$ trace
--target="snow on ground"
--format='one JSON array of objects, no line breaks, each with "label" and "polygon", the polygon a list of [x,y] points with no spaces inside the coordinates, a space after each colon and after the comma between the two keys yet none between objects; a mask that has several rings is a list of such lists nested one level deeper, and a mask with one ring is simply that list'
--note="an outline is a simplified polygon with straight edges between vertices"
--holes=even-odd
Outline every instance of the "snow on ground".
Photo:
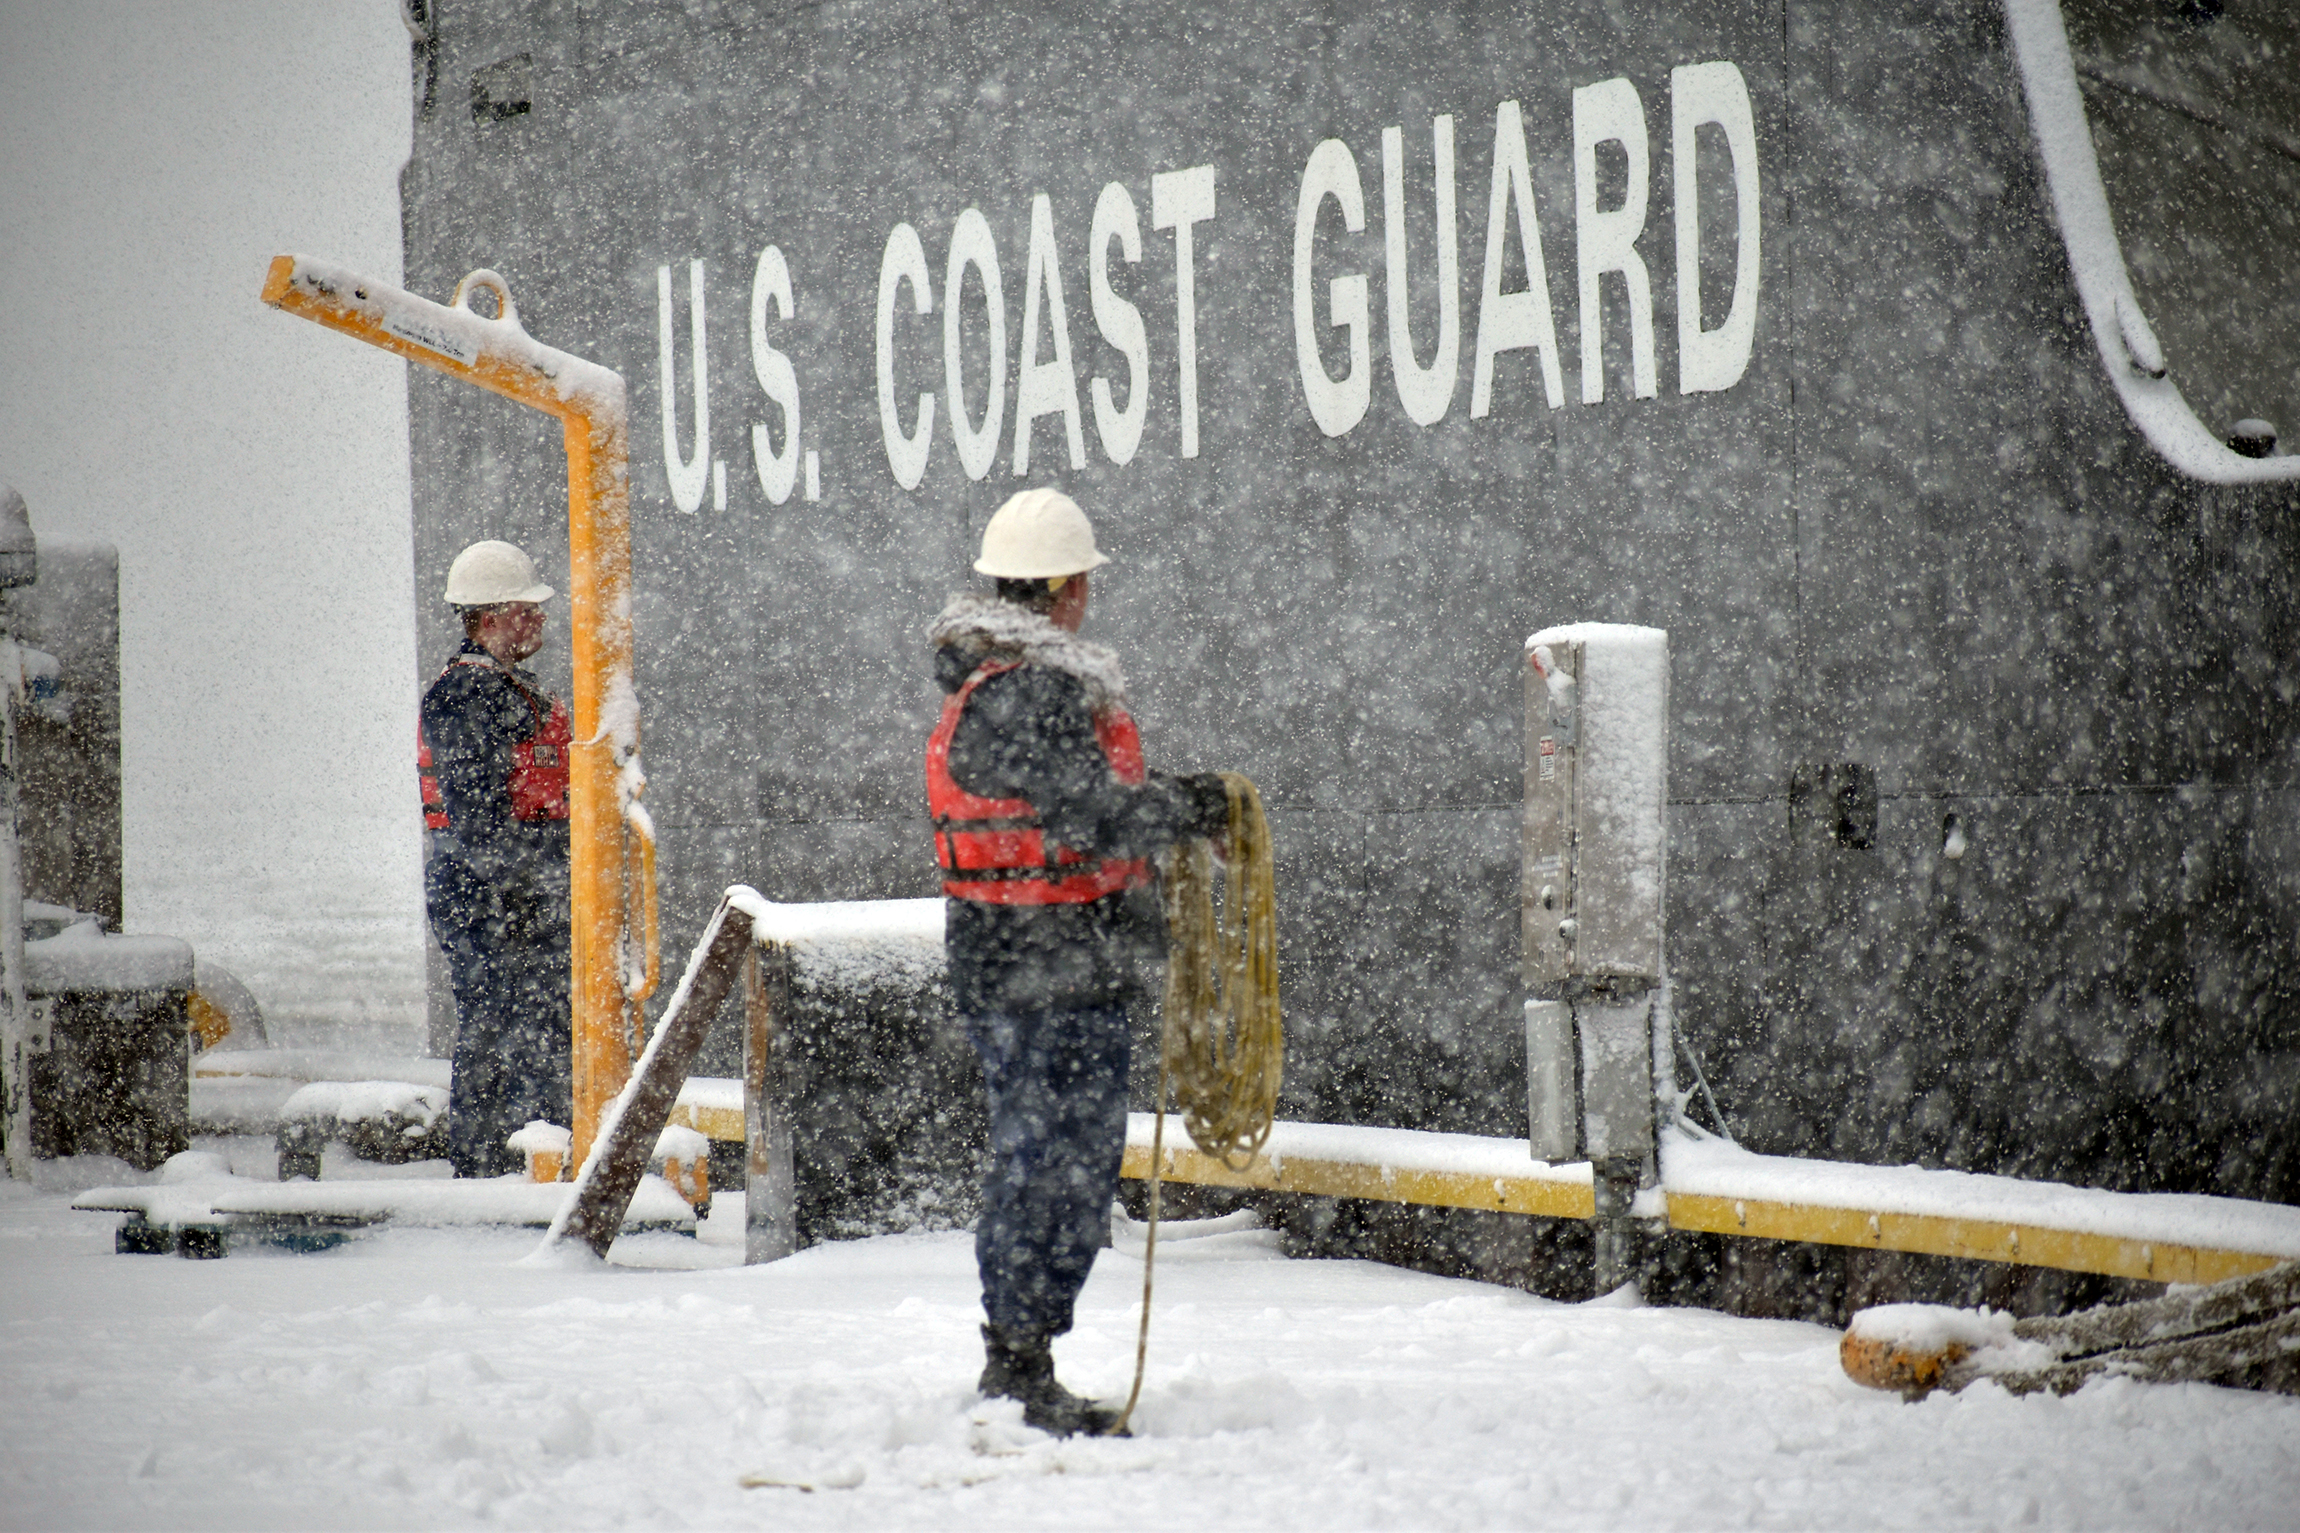
[{"label": "snow on ground", "polygon": [[[533,1232],[385,1229],[318,1256],[242,1248],[221,1262],[113,1255],[111,1216],[71,1213],[64,1185],[120,1179],[122,1167],[64,1163],[41,1189],[0,1186],[0,1523],[7,1528],[1231,1526],[1673,1528],[2289,1527],[2300,1490],[2300,1401],[2202,1387],[2095,1383],[2072,1398],[2011,1399],[1989,1384],[1910,1406],[1842,1376],[1832,1330],[1694,1311],[1556,1304],[1508,1290],[1355,1262],[1287,1261],[1259,1230],[1165,1244],[1160,1254],[1150,1374],[1133,1441],[1050,1441],[972,1396],[979,1313],[965,1235],[898,1236],[819,1247],[768,1267],[735,1267],[739,1199],[725,1196],[703,1239],[629,1236],[601,1271],[521,1269]],[[1113,1394],[1129,1379],[1141,1263],[1119,1250],[1103,1255],[1060,1361],[1072,1383]],[[267,1144],[220,1142],[241,1171],[261,1171]],[[742,1489],[745,1473],[817,1487]]]}]

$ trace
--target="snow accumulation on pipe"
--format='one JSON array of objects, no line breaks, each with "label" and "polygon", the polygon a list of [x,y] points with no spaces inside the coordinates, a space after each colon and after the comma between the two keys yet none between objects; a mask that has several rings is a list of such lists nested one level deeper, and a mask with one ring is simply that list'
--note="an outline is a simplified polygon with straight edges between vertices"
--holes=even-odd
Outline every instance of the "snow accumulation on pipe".
[{"label": "snow accumulation on pipe", "polygon": [[2172,1245],[2251,1252],[2279,1259],[2300,1259],[2300,1210],[2286,1205],[2199,1194],[2123,1192],[1917,1166],[1870,1166],[1761,1155],[1723,1141],[1672,1137],[1664,1142],[1664,1181],[1672,1196],[1709,1196],[1808,1207],[1857,1208],[1873,1212],[1982,1221]]},{"label": "snow accumulation on pipe", "polygon": [[2167,362],[2139,304],[2117,236],[2058,0],[2003,0],[2009,31],[2071,271],[2106,369],[2135,425],[2156,451],[2184,476],[2214,484],[2275,483],[2300,479],[2300,455],[2250,459],[2234,452],[2205,426],[2168,375]]},{"label": "snow accumulation on pipe", "polygon": [[[1160,1178],[1165,1181],[1587,1220],[1595,1213],[1590,1162],[1552,1165],[1527,1158],[1525,1140],[1364,1126],[1277,1121],[1261,1151],[1242,1171],[1198,1150],[1178,1115],[1166,1117]],[[1154,1119],[1148,1112],[1130,1112],[1122,1175],[1145,1179],[1152,1168]],[[1634,1213],[1645,1218],[1661,1218],[1666,1210],[1657,1188],[1640,1194]]]},{"label": "snow accumulation on pipe", "polygon": [[[292,253],[282,259],[290,264],[285,286],[301,287],[357,312],[389,336],[432,357],[477,370],[490,360],[524,369],[550,384],[550,394],[562,405],[594,422],[623,424],[626,415],[625,382],[616,371],[538,342],[522,328],[502,278],[484,269],[469,274],[459,286],[453,305],[440,305],[332,264]],[[483,316],[468,306],[471,292],[482,289],[496,293],[500,308],[496,316]]]}]

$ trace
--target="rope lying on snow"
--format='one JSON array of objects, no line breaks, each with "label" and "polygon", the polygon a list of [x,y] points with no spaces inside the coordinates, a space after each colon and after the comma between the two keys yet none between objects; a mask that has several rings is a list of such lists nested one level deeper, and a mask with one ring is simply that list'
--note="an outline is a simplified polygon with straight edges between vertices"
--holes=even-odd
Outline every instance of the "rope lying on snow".
[{"label": "rope lying on snow", "polygon": [[1242,774],[1222,773],[1230,797],[1226,888],[1217,921],[1213,848],[1201,839],[1176,847],[1164,867],[1163,892],[1169,943],[1159,1075],[1154,1111],[1143,1299],[1134,1380],[1117,1428],[1123,1432],[1139,1398],[1145,1367],[1163,1158],[1163,1130],[1170,1088],[1196,1147],[1236,1171],[1249,1166],[1271,1132],[1283,1065],[1283,1035],[1277,984],[1273,854],[1258,790]]}]

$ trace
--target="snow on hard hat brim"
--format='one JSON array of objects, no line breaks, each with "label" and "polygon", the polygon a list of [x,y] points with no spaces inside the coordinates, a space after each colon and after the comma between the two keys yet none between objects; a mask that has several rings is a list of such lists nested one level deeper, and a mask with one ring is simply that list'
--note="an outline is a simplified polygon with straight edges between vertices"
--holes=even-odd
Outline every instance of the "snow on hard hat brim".
[{"label": "snow on hard hat brim", "polygon": [[497,540],[485,540],[466,547],[451,565],[444,600],[455,606],[485,606],[516,602],[541,603],[555,594],[552,588],[537,580],[531,559],[517,546]]},{"label": "snow on hard hat brim", "polygon": [[1050,579],[1083,573],[1111,562],[1097,548],[1091,523],[1076,503],[1060,491],[1042,488],[1020,492],[1003,504],[984,528],[980,555],[972,567],[979,573],[1006,579]]},{"label": "snow on hard hat brim", "polygon": [[540,604],[548,601],[556,595],[555,588],[538,582],[516,590],[510,594],[486,597],[459,598],[452,594],[448,598],[449,604],[461,606],[484,606],[514,603]]}]

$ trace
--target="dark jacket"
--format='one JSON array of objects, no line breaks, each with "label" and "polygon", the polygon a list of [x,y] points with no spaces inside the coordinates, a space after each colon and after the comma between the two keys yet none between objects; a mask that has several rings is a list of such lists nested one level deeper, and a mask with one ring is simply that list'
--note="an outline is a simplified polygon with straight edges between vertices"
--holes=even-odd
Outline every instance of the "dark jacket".
[{"label": "dark jacket", "polygon": [[[1218,834],[1226,825],[1227,805],[1216,778],[1178,779],[1155,773],[1139,788],[1118,781],[1096,736],[1096,708],[1123,701],[1123,681],[1111,652],[1076,639],[1026,610],[983,598],[955,599],[935,625],[935,677],[945,694],[955,693],[984,662],[996,659],[1022,663],[978,685],[956,727],[949,751],[950,776],[966,791],[987,798],[1022,797],[1037,811],[1049,842],[1100,858],[1151,857],[1187,836]],[[1145,967],[1164,955],[1164,922],[1155,883],[1077,905],[1003,905],[948,899],[946,949],[955,1002],[962,1012],[1084,1007],[1125,1002],[1142,988]]]},{"label": "dark jacket", "polygon": [[[537,733],[537,715],[520,686],[548,706],[548,696],[531,673],[517,671],[517,682],[491,659],[487,665],[453,664],[427,689],[420,710],[449,828],[431,833],[431,857],[459,864],[457,871],[517,902],[563,907],[568,896],[569,834],[566,820],[519,820],[513,815],[510,785],[515,745]],[[485,656],[485,650],[467,640],[459,654]]]}]

